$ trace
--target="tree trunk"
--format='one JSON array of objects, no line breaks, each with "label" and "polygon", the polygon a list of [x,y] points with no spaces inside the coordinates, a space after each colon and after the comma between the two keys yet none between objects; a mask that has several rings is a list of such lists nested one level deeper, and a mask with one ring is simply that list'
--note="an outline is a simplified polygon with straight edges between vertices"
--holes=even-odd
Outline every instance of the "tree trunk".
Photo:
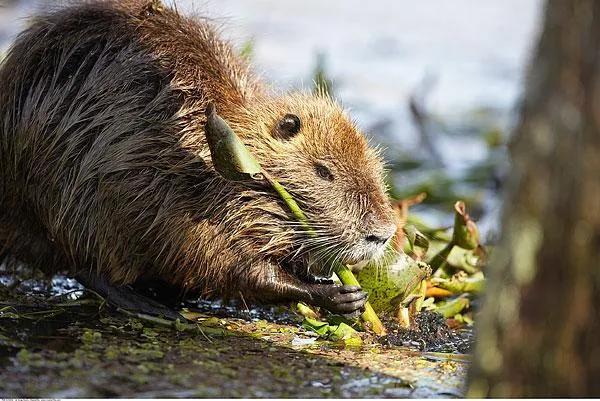
[{"label": "tree trunk", "polygon": [[510,147],[513,164],[504,210],[502,241],[490,268],[488,288],[478,323],[474,360],[468,386],[468,396],[600,396],[600,0],[550,0],[547,5],[543,32],[530,70],[519,124]]}]

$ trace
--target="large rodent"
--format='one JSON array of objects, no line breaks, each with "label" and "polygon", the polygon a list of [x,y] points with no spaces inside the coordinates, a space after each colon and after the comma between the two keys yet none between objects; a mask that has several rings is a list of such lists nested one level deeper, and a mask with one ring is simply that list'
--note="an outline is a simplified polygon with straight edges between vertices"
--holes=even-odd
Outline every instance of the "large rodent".
[{"label": "large rodent", "polygon": [[[117,287],[148,279],[158,279],[184,291],[198,292],[205,296],[241,296],[247,301],[276,302],[300,300],[322,306],[337,313],[356,314],[363,307],[366,295],[357,288],[337,285],[317,277],[330,275],[329,267],[334,257],[349,264],[379,256],[396,228],[386,193],[381,159],[337,104],[326,96],[306,93],[276,94],[255,77],[246,64],[204,19],[189,19],[155,1],[104,1],[70,6],[35,18],[30,27],[18,37],[0,67],[0,244],[3,254],[49,271],[66,269],[85,277],[100,277]],[[297,198],[319,235],[312,240],[293,218],[276,194],[267,188],[225,181],[213,169],[204,133],[205,107],[214,102],[218,111],[254,154],[264,168]]]}]

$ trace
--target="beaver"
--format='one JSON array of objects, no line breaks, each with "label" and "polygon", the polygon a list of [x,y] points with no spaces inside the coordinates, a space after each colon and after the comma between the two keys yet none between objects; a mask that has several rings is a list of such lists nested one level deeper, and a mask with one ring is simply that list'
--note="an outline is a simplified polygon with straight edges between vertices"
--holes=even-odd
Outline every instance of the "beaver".
[{"label": "beaver", "polygon": [[[356,315],[362,310],[368,296],[358,287],[335,284],[330,278],[332,261],[351,264],[379,257],[397,228],[386,190],[381,154],[366,139],[340,106],[326,94],[308,92],[280,93],[263,82],[227,41],[220,39],[219,28],[206,18],[188,17],[153,0],[95,1],[61,7],[33,18],[29,27],[18,36],[0,67],[0,247],[4,258],[19,261],[49,272],[67,270],[85,285],[98,291],[113,304],[126,308],[155,311],[132,286],[156,280],[183,293],[207,297],[232,297],[260,303],[303,301],[343,315]],[[213,103],[221,117],[230,125],[269,174],[279,180],[301,205],[318,236],[310,237],[274,192],[263,186],[224,180],[213,168],[205,135],[206,108]]]}]

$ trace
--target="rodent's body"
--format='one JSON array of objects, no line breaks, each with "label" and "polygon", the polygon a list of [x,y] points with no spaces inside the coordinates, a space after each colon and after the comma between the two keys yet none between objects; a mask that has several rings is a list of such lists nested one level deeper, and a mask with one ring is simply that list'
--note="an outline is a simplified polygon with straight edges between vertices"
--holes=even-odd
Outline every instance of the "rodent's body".
[{"label": "rodent's body", "polygon": [[[395,227],[381,177],[381,162],[335,103],[322,95],[273,95],[249,70],[246,65],[206,22],[184,18],[155,2],[133,1],[93,3],[75,6],[40,17],[18,39],[0,67],[0,243],[3,253],[44,269],[97,273],[118,286],[144,279],[159,279],[183,290],[196,291],[206,296],[237,296],[262,301],[306,300],[336,309],[320,298],[332,285],[308,283],[295,276],[298,263],[322,275],[327,264],[313,261],[333,257],[352,262],[376,255]],[[205,109],[209,102],[216,104],[219,113],[250,148],[266,170],[279,179],[298,198],[324,241],[339,242],[325,253],[326,246],[307,239],[276,195],[268,189],[224,181],[212,168],[204,135]],[[291,129],[280,121],[290,112],[301,126]]]}]

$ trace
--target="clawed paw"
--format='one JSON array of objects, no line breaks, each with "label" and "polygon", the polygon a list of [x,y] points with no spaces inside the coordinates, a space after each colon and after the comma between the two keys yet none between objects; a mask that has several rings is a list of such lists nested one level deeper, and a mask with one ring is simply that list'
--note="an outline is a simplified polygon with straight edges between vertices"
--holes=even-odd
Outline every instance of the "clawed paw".
[{"label": "clawed paw", "polygon": [[330,311],[330,312],[342,315],[346,317],[357,317],[363,312],[369,295],[358,286],[341,285],[326,285],[319,289],[319,294],[318,305]]}]

